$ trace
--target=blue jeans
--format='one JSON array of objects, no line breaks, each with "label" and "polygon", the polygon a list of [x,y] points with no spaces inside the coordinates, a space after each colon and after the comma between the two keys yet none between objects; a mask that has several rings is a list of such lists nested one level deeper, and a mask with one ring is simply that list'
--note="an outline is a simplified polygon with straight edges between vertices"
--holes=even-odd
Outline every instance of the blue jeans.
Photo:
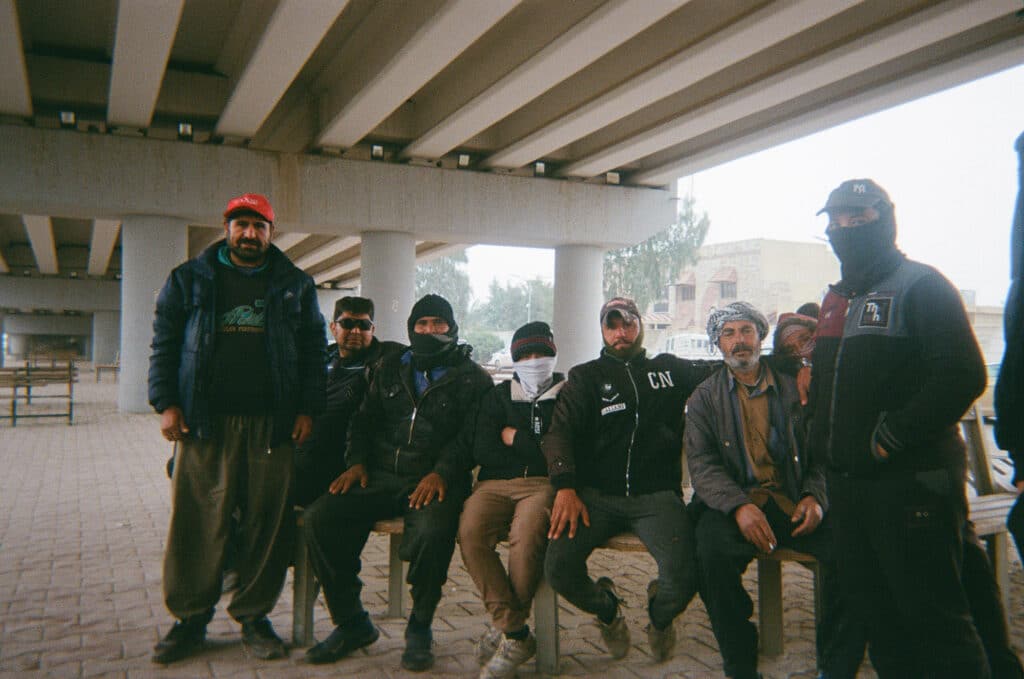
[{"label": "blue jeans", "polygon": [[592,552],[617,534],[627,531],[635,532],[658,564],[657,595],[650,601],[648,610],[652,624],[659,629],[666,629],[678,614],[684,610],[697,592],[697,577],[694,533],[681,494],[671,491],[663,491],[630,497],[607,495],[590,487],[577,491],[589,514],[590,526],[579,524],[575,537],[570,539],[566,533],[549,542],[545,563],[545,575],[554,590],[579,609],[592,614],[608,616],[615,606],[605,591],[597,587],[589,575],[586,562]]}]

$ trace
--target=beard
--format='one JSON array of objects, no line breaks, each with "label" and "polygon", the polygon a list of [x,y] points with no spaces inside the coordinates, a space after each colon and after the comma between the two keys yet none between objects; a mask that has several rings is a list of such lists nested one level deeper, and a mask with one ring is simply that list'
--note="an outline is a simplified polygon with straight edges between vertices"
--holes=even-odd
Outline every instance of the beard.
[{"label": "beard", "polygon": [[[736,371],[749,371],[758,365],[760,357],[755,347],[742,344],[738,344],[732,348],[730,354],[724,357],[724,361],[728,367]],[[749,357],[740,357],[735,354],[741,351],[745,351],[750,352]]]},{"label": "beard", "polygon": [[257,240],[244,239],[240,239],[229,245],[230,252],[241,261],[248,262],[260,262],[265,256],[269,246]]}]

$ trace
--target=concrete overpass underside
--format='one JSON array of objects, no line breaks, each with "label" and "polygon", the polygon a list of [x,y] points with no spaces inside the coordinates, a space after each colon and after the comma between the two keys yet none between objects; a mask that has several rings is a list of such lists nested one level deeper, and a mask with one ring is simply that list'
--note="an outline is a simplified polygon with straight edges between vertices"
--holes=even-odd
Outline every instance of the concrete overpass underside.
[{"label": "concrete overpass underside", "polygon": [[[678,177],[1024,62],[1024,31],[1019,0],[487,0],[0,0],[0,313],[95,314],[93,354],[111,352],[110,330],[120,313],[121,406],[142,409],[153,292],[172,266],[218,239],[225,199],[247,190],[269,194],[279,215],[277,243],[324,288],[355,285],[378,300],[382,335],[400,338],[412,294],[412,264],[466,243],[549,246],[556,249],[556,329],[567,365],[596,353],[593,321],[600,298],[600,253],[607,247],[637,242],[666,226],[675,216],[672,187]],[[11,324],[12,328],[55,327],[54,321]]]}]

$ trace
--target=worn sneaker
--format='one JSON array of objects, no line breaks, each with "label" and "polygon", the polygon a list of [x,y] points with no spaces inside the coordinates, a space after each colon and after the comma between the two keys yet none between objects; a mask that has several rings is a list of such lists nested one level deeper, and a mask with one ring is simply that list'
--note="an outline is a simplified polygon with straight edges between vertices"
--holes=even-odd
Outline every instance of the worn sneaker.
[{"label": "worn sneaker", "polygon": [[253,620],[242,623],[242,635],[243,647],[252,658],[263,660],[281,659],[287,655],[287,649],[282,641],[275,632],[269,619],[264,616]]},{"label": "worn sneaker", "polygon": [[483,634],[478,640],[475,646],[475,653],[477,661],[480,666],[484,666],[495,654],[503,636],[501,631],[489,624]]},{"label": "worn sneaker", "polygon": [[321,664],[332,663],[348,655],[354,651],[374,643],[379,637],[379,630],[366,618],[358,623],[336,627],[328,637],[308,650],[304,657],[305,662],[311,664]]},{"label": "worn sneaker", "polygon": [[536,654],[536,637],[531,633],[523,640],[513,639],[503,636],[496,651],[493,656],[481,670],[480,679],[510,679],[516,675],[517,668]]},{"label": "worn sneaker", "polygon": [[401,657],[401,665],[404,669],[414,672],[421,672],[430,669],[434,662],[434,655],[432,651],[432,632],[430,626],[419,623],[410,618],[405,631],[406,647]]},{"label": "worn sneaker", "polygon": [[611,656],[616,659],[621,659],[627,655],[630,645],[630,635],[628,627],[621,611],[621,598],[617,595],[614,583],[607,577],[601,577],[595,582],[596,586],[608,592],[616,603],[616,614],[614,620],[607,625],[598,618],[597,622],[603,642]]},{"label": "worn sneaker", "polygon": [[177,621],[167,635],[156,644],[151,658],[153,662],[164,665],[169,664],[186,657],[201,649],[204,644],[207,624],[209,620],[209,616],[194,616],[181,621]]},{"label": "worn sneaker", "polygon": [[645,627],[646,631],[651,653],[656,662],[661,663],[668,659],[671,655],[676,643],[676,632],[674,622],[663,630],[658,630],[651,622]]}]

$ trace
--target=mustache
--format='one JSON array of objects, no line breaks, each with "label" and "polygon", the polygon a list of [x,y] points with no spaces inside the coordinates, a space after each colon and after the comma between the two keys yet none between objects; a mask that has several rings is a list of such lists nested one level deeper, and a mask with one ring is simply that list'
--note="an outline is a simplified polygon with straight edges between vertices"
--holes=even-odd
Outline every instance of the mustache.
[{"label": "mustache", "polygon": [[730,355],[734,355],[741,351],[754,352],[754,348],[753,346],[740,343],[734,346],[730,351]]}]

